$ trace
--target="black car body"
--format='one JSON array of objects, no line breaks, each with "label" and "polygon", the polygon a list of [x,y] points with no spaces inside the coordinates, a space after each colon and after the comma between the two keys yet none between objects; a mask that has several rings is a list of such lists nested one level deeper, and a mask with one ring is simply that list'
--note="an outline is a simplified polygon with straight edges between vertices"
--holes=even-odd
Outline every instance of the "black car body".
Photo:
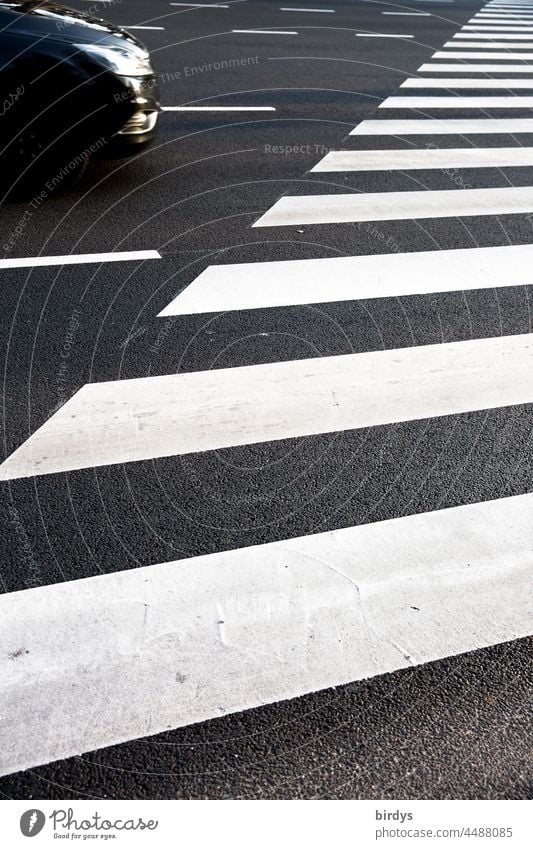
[{"label": "black car body", "polygon": [[94,154],[115,157],[135,153],[152,140],[155,134],[159,111],[159,95],[156,77],[151,66],[148,52],[136,38],[125,30],[99,19],[46,0],[0,0],[0,181],[9,183],[9,191],[57,178],[55,185],[63,182]]}]

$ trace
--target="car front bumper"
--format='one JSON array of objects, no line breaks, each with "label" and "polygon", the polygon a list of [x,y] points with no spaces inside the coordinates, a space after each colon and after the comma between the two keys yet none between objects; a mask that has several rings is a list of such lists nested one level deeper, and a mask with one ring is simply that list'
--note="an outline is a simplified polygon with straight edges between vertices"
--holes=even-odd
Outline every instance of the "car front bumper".
[{"label": "car front bumper", "polygon": [[122,91],[114,96],[128,102],[132,107],[131,115],[121,128],[111,139],[105,150],[105,157],[120,157],[134,154],[151,142],[156,135],[160,109],[158,80],[155,75],[143,77],[119,77]]}]

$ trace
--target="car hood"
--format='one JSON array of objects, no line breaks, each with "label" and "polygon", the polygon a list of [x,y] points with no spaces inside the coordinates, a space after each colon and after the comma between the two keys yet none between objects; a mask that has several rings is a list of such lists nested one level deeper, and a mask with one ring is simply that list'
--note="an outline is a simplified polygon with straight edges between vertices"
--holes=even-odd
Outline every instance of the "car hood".
[{"label": "car hood", "polygon": [[0,13],[3,19],[7,14],[9,21],[3,32],[17,34],[30,34],[39,37],[46,37],[61,41],[84,42],[93,43],[98,41],[119,40],[143,46],[140,41],[124,29],[95,16],[78,11],[51,0],[0,0]]}]

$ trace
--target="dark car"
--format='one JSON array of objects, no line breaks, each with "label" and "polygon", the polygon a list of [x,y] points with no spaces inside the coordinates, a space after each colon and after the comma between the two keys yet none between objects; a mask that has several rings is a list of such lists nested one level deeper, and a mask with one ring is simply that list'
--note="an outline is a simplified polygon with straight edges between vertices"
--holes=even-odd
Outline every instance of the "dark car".
[{"label": "dark car", "polygon": [[141,150],[155,135],[159,112],[159,94],[157,82],[147,50],[135,37],[122,28],[48,0],[0,0],[0,182],[3,196],[40,190],[51,192],[64,188],[80,175],[93,155],[108,157],[128,156]]}]

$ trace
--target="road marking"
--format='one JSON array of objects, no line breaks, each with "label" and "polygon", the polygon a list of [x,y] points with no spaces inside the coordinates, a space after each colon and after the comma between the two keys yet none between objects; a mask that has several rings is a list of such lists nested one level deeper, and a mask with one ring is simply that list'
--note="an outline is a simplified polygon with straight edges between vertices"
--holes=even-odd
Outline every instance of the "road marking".
[{"label": "road marking", "polygon": [[425,12],[381,12],[382,15],[389,16],[406,16],[413,17],[432,16],[431,13]]},{"label": "road marking", "polygon": [[494,33],[470,32],[466,33],[462,32],[458,32],[451,37],[454,39],[484,39],[491,40],[495,38],[503,40],[529,40],[533,39],[533,31],[531,34],[517,33],[508,33],[500,32]]},{"label": "road marking", "polygon": [[451,78],[441,79],[409,78],[400,85],[400,88],[444,89],[448,90],[461,89],[498,89],[502,88],[508,90],[529,89],[533,88],[533,81],[530,79],[506,78]]},{"label": "road marking", "polygon": [[515,167],[533,166],[533,147],[513,147],[509,148],[412,149],[404,150],[354,150],[329,152],[312,168],[310,172],[345,172],[453,168]]},{"label": "road marking", "polygon": [[415,36],[408,34],[397,34],[375,33],[356,33],[356,37],[373,38],[388,38],[407,39],[411,39]]},{"label": "road marking", "polygon": [[434,134],[472,134],[533,133],[533,119],[500,119],[485,118],[481,119],[423,119],[401,120],[367,120],[362,122],[351,131],[349,135],[392,135],[396,136]]},{"label": "road marking", "polygon": [[27,257],[0,259],[0,270],[8,268],[15,268],[96,263],[158,259],[162,258],[157,250],[141,250],[137,251],[111,252],[83,254],[75,254],[52,256]]},{"label": "road marking", "polygon": [[[85,385],[0,466],[0,480],[5,480],[166,457],[448,415],[533,402],[533,334],[513,336],[303,360],[89,384]],[[454,194],[473,194],[464,190]]]},{"label": "road marking", "polygon": [[[459,42],[455,41],[449,41],[444,44],[444,48],[449,47],[454,49],[461,48],[474,48],[485,51],[505,49],[509,51],[518,50],[529,50],[533,49],[533,41],[526,43],[517,43],[509,44],[505,42],[497,41],[489,43],[484,42],[468,41]],[[512,53],[507,54],[512,57]]]},{"label": "road marking", "polygon": [[254,112],[261,111],[276,111],[276,108],[271,106],[166,106],[161,107],[162,111],[175,112],[246,112],[250,111]]},{"label": "road marking", "polygon": [[291,7],[280,7],[280,11],[290,12],[323,13],[335,13],[334,9],[303,8]]},{"label": "road marking", "polygon": [[483,24],[471,25],[467,24],[460,28],[463,31],[477,31],[485,33],[490,32],[498,33],[503,32],[528,32],[533,33],[533,26],[521,26],[503,25]]},{"label": "road marking", "polygon": [[418,514],[321,533],[5,594],[0,597],[2,704],[1,774],[6,774],[208,719],[513,640],[531,633],[531,561],[533,550],[533,495],[527,494]]},{"label": "road marking", "polygon": [[429,108],[436,109],[491,109],[510,108],[529,109],[533,107],[533,97],[512,95],[508,96],[439,96],[435,97],[413,96],[390,96],[377,107],[383,109],[425,109]]},{"label": "road marking", "polygon": [[434,191],[415,191],[321,195],[287,196],[280,198],[252,227],[264,227],[341,223],[365,221],[398,220],[529,213],[533,212],[533,187],[506,187],[505,188],[453,189]]},{"label": "road marking", "polygon": [[438,73],[516,73],[529,74],[533,73],[533,65],[509,64],[505,65],[499,64],[469,64],[455,63],[451,64],[445,63],[436,63],[432,64],[428,63],[420,66],[417,72]]},{"label": "road marking", "polygon": [[533,285],[533,245],[511,246],[408,253],[218,265],[208,267],[159,313],[159,317],[290,306],[307,304],[431,294],[441,292]]},{"label": "road marking", "polygon": [[[508,60],[528,60],[533,59],[533,52],[490,52],[456,51],[438,51],[432,54],[432,59],[464,59],[478,59],[485,60],[489,59]],[[527,72],[528,65],[524,65],[524,71]],[[462,47],[463,45],[456,44],[455,47]],[[503,71],[507,66],[501,65]]]},{"label": "road marking", "polygon": [[200,8],[221,8],[228,9],[230,5],[224,4],[216,4],[190,3],[172,2],[168,4],[171,6],[183,7]]},{"label": "road marking", "polygon": [[233,33],[248,34],[276,35],[298,35],[298,32],[294,31],[270,31],[266,30],[240,29],[236,29],[232,30]]},{"label": "road marking", "polygon": [[165,28],[160,26],[138,26],[124,25],[124,28],[128,30],[153,30],[164,31]]}]

